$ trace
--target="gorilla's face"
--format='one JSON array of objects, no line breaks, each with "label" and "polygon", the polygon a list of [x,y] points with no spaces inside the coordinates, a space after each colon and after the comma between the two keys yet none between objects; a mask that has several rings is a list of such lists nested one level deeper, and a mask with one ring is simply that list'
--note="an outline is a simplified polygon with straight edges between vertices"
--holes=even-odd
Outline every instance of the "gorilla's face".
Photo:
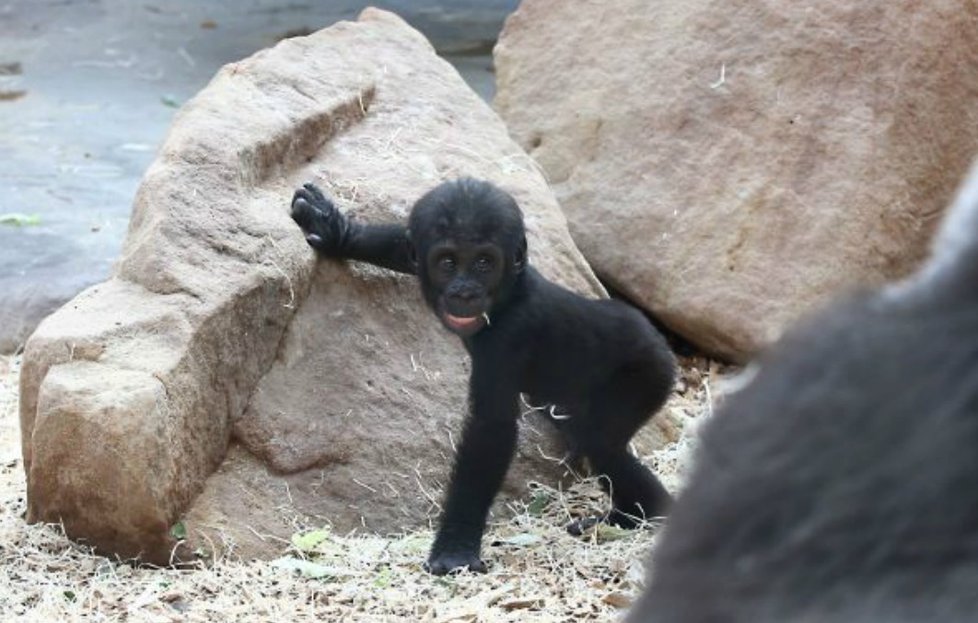
[{"label": "gorilla's face", "polygon": [[493,301],[507,269],[507,263],[501,248],[491,243],[471,243],[459,244],[453,241],[444,241],[435,245],[428,251],[425,262],[429,288],[436,294],[435,311],[442,322],[448,329],[463,337],[471,336],[487,325]]},{"label": "gorilla's face", "polygon": [[493,308],[505,300],[525,265],[526,243],[521,213],[514,200],[507,194],[487,184],[465,179],[441,185],[421,198],[412,210],[409,233],[418,274],[425,299],[447,328],[461,337],[471,337],[491,323]]}]

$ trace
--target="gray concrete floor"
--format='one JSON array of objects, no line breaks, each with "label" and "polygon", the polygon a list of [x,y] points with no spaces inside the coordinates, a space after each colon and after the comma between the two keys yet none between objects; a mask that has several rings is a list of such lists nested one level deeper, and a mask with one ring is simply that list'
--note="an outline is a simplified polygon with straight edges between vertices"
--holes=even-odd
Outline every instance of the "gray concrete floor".
[{"label": "gray concrete floor", "polygon": [[[259,0],[0,0],[0,353],[17,349],[40,319],[83,288],[108,276],[127,226],[133,194],[178,106],[202,88],[221,65],[242,58],[291,34],[311,32],[342,19],[351,19],[367,4],[393,10],[424,32],[481,96],[490,99],[494,88],[489,51],[504,19],[519,0],[392,0],[375,2]],[[25,214],[29,220],[21,225],[3,223],[3,216]]]}]

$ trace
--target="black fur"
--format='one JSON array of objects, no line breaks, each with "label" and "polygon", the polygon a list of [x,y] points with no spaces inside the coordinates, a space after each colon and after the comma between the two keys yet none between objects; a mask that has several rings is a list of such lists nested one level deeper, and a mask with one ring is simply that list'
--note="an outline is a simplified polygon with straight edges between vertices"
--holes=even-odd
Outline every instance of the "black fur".
[{"label": "black fur", "polygon": [[512,197],[489,183],[467,179],[442,184],[422,197],[413,208],[407,225],[364,225],[346,218],[312,184],[296,191],[291,212],[312,246],[326,256],[353,258],[418,276],[425,300],[446,327],[461,337],[472,359],[470,405],[439,528],[427,565],[431,573],[442,574],[457,568],[485,571],[479,552],[488,510],[515,451],[520,392],[528,395],[532,404],[556,404],[572,416],[561,424],[576,449],[586,456],[594,471],[611,481],[613,510],[606,519],[619,525],[634,526],[635,518],[661,516],[672,500],[659,481],[626,450],[629,439],[666,400],[675,379],[675,360],[663,338],[638,311],[618,301],[586,299],[543,278],[528,262],[522,214]]},{"label": "black fur", "polygon": [[680,495],[653,557],[651,583],[628,619],[629,623],[932,622],[952,623],[978,620],[978,169],[953,209],[935,245],[935,257],[917,276],[879,291],[855,296],[797,328],[760,361],[754,381],[729,397],[705,428],[688,488]]}]

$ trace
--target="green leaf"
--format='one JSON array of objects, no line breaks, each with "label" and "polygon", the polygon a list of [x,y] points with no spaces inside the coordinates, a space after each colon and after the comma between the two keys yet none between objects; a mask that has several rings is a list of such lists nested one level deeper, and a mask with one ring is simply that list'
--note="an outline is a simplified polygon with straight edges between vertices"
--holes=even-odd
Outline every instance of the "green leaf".
[{"label": "green leaf", "polygon": [[353,575],[349,572],[335,567],[331,567],[307,560],[300,559],[289,557],[284,557],[273,561],[271,564],[274,567],[290,571],[297,571],[304,577],[313,579],[317,579],[327,577],[339,577]]},{"label": "green leaf", "polygon": [[21,213],[7,213],[3,214],[0,214],[0,224],[14,226],[18,227],[39,225],[41,222],[41,217],[37,214],[33,214],[29,215]]},{"label": "green leaf", "polygon": [[330,534],[328,530],[314,530],[304,533],[296,533],[292,535],[291,542],[294,547],[301,552],[312,552],[317,546],[328,538]]},{"label": "green leaf", "polygon": [[540,536],[528,533],[519,534],[499,539],[501,543],[523,547],[534,545],[542,542],[542,538]]},{"label": "green leaf", "polygon": [[633,535],[634,531],[618,527],[601,522],[596,527],[596,540],[600,543],[613,541],[627,538]]},{"label": "green leaf", "polygon": [[173,108],[178,108],[179,104],[177,100],[172,96],[170,95],[164,95],[160,98],[163,105]]},{"label": "green leaf", "polygon": [[545,492],[538,492],[533,497],[529,504],[527,506],[527,513],[532,516],[536,517],[540,517],[551,500],[551,496]]},{"label": "green leaf", "polygon": [[373,583],[376,588],[386,588],[391,584],[393,577],[390,567],[384,566],[379,572]]},{"label": "green leaf", "polygon": [[426,554],[431,547],[432,543],[432,537],[418,534],[410,534],[390,544],[390,549],[395,552],[408,555],[415,555]]},{"label": "green leaf", "polygon": [[185,525],[182,521],[179,521],[170,528],[170,535],[174,538],[178,540],[185,540],[188,534],[187,529]]}]

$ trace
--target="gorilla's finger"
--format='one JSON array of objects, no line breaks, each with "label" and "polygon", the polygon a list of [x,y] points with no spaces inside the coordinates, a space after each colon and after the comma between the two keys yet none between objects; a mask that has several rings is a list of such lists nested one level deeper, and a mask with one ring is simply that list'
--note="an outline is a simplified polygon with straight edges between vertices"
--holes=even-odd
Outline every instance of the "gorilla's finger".
[{"label": "gorilla's finger", "polygon": [[306,182],[303,186],[312,196],[316,200],[321,202],[328,203],[329,201],[322,192],[315,184]]},{"label": "gorilla's finger", "polygon": [[291,214],[294,221],[303,229],[308,229],[312,222],[315,213],[315,209],[305,199],[300,197],[294,200],[292,205]]},{"label": "gorilla's finger", "polygon": [[295,191],[293,198],[293,204],[301,200],[305,201],[310,205],[316,205],[317,201],[315,197],[310,192],[305,189],[300,188]]}]

